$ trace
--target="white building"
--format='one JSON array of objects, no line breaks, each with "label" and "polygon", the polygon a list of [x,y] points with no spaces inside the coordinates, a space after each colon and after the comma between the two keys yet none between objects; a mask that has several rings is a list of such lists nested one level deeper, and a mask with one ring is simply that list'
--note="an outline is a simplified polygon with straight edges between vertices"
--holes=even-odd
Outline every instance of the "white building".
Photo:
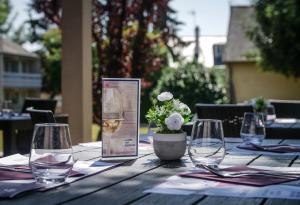
[{"label": "white building", "polygon": [[[222,51],[227,39],[226,36],[217,35],[215,36],[200,36],[199,40],[200,48],[199,62],[203,64],[205,67],[209,68],[215,66],[219,66],[223,64],[224,63],[221,63],[222,59],[220,59],[222,56]],[[182,50],[182,55],[189,61],[190,61],[194,58],[195,48],[195,37],[193,36],[185,36],[181,39],[186,42],[191,42],[188,46],[183,49]]]},{"label": "white building", "polygon": [[39,96],[40,91],[41,87],[42,77],[39,57],[35,54],[27,51],[19,45],[9,40],[0,37],[0,106],[4,100],[12,100],[12,108],[19,109],[23,103],[25,97],[35,97]]}]

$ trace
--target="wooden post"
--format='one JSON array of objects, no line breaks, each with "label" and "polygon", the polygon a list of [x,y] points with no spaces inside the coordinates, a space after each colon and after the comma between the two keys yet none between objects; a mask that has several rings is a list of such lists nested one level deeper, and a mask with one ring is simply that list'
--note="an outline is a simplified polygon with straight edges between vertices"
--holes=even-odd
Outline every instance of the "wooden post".
[{"label": "wooden post", "polygon": [[92,0],[62,0],[62,6],[63,10],[62,17],[62,65],[62,82],[63,112],[69,115],[70,133],[71,131],[72,141],[73,145],[85,141],[91,141],[92,111],[92,56],[91,49],[92,37],[91,30]]},{"label": "wooden post", "polygon": [[[3,55],[4,54],[0,53],[0,111],[2,108],[2,104],[4,99],[4,95],[3,80],[4,64],[4,60]],[[3,41],[1,35],[0,38],[0,51],[3,50]]]}]

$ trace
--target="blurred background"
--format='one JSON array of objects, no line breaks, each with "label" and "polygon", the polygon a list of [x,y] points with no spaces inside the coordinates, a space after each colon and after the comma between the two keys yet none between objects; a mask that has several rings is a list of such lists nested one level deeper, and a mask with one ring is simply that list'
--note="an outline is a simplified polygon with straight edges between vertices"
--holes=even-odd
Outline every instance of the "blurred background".
[{"label": "blurred background", "polygon": [[[56,114],[62,112],[69,114],[72,123],[72,112],[64,107],[62,102],[74,102],[80,99],[61,94],[72,92],[70,86],[63,86],[63,83],[84,75],[77,70],[72,71],[72,64],[64,63],[62,59],[73,59],[76,64],[76,51],[89,41],[74,41],[66,43],[69,39],[78,35],[91,35],[90,49],[91,53],[91,72],[86,73],[91,76],[90,92],[92,97],[92,139],[97,140],[101,115],[101,77],[142,78],[141,112],[142,132],[144,131],[147,123],[144,116],[157,94],[163,91],[170,91],[178,98],[190,106],[194,113],[194,103],[241,103],[258,96],[268,99],[300,100],[300,34],[300,2],[295,0],[275,1],[259,0],[254,1],[246,0],[155,0],[151,1],[141,0],[92,0],[89,8],[84,1],[52,0],[0,0],[0,104],[4,107],[8,107],[16,112],[20,111],[26,97],[34,97],[57,100]],[[88,25],[78,20],[76,16],[85,17],[80,13],[76,13],[76,6],[84,12],[89,12],[91,18]],[[82,61],[82,68],[89,68],[88,61]],[[64,20],[64,8],[67,13]],[[90,98],[82,96],[82,100]]]}]

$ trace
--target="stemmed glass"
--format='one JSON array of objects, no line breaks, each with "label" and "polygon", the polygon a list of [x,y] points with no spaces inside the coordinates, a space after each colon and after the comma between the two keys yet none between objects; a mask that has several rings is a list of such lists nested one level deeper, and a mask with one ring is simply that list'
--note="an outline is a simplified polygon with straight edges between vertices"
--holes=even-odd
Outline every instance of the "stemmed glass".
[{"label": "stemmed glass", "polygon": [[218,167],[218,166],[224,158],[225,154],[225,145],[223,133],[222,123],[220,120],[203,119],[195,121],[193,127],[191,136],[191,140],[188,147],[188,153],[195,167],[202,167],[203,165],[213,167]]},{"label": "stemmed glass", "polygon": [[46,184],[50,184],[63,183],[66,179],[71,171],[74,163],[71,140],[70,137],[69,128],[67,124],[49,123],[43,124],[36,124],[35,126],[31,148],[30,159],[30,166],[33,174],[35,178],[38,183]]},{"label": "stemmed glass", "polygon": [[255,144],[260,145],[265,137],[265,124],[263,115],[259,113],[252,113],[246,112],[244,115],[244,117],[242,125],[240,134],[244,144]]}]

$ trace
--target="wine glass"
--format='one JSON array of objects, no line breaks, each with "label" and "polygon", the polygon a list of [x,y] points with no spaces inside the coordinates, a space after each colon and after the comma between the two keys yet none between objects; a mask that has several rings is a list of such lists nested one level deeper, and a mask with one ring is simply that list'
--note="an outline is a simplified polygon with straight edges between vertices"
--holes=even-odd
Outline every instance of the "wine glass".
[{"label": "wine glass", "polygon": [[252,113],[246,112],[244,115],[244,117],[242,125],[240,134],[244,144],[255,144],[260,145],[265,137],[265,129],[264,118],[262,114],[260,113]]},{"label": "wine glass", "polygon": [[275,107],[272,105],[268,105],[267,110],[267,119],[266,123],[269,124],[275,123],[274,122],[276,118]]},{"label": "wine glass", "polygon": [[188,151],[189,156],[195,167],[201,167],[201,165],[209,166],[214,167],[218,167],[218,166],[224,158],[225,154],[225,145],[223,133],[222,123],[220,120],[204,119],[196,120],[193,126],[190,143],[189,142]]},{"label": "wine glass", "polygon": [[2,116],[5,118],[10,118],[12,116],[13,112],[12,108],[11,110],[10,108],[10,104],[13,102],[10,100],[6,100],[3,102],[2,109]]},{"label": "wine glass", "polygon": [[122,96],[118,88],[115,88],[111,87],[113,88],[105,88],[103,94],[103,114],[102,118],[103,138],[103,143],[107,143],[107,151],[105,148],[104,153],[111,154],[112,151],[110,142],[112,135],[121,129],[122,123],[124,119],[124,113]]},{"label": "wine glass", "polygon": [[74,163],[72,148],[68,124],[50,123],[43,124],[36,124],[34,130],[33,138],[31,147],[30,160],[30,165],[33,175],[38,183],[47,184],[52,184],[63,183],[66,179],[71,171]]}]

